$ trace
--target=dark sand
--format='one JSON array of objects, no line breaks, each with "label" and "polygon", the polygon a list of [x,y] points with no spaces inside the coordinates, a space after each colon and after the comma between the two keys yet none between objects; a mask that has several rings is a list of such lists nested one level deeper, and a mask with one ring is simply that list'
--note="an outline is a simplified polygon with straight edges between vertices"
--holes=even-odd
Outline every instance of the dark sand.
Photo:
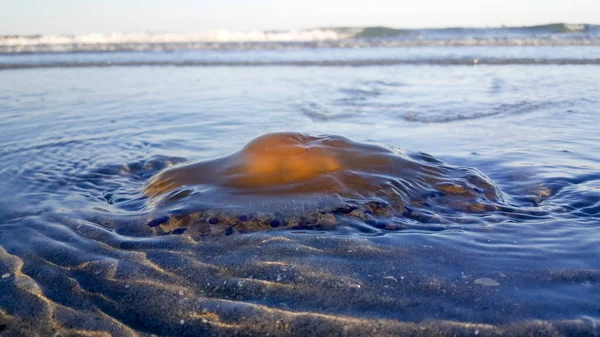
[{"label": "dark sand", "polygon": [[[404,246],[382,237],[350,237],[327,234],[259,233],[195,240],[189,235],[171,236],[164,240],[117,240],[112,234],[78,220],[62,219],[63,223],[82,236],[95,237],[99,244],[93,249],[102,254],[97,260],[79,257],[77,250],[64,245],[57,245],[41,254],[18,257],[0,249],[0,258],[4,263],[1,273],[11,275],[0,281],[1,336],[254,336],[259,335],[284,336],[598,336],[600,328],[593,319],[565,319],[564,305],[556,302],[556,307],[534,296],[538,287],[558,290],[571,288],[586,290],[600,283],[600,272],[596,270],[527,268],[528,260],[490,268],[497,259],[491,255],[471,255],[445,245],[438,234],[426,235],[405,233]],[[597,303],[581,301],[579,309],[591,312],[598,307]],[[500,285],[490,285],[481,279],[494,279]],[[41,233],[30,232],[27,236],[36,237]]]}]

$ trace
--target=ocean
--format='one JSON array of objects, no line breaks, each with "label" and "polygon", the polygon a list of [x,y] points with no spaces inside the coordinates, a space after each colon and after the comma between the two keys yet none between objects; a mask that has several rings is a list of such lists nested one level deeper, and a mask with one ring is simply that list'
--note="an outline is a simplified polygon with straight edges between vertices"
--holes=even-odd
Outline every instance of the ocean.
[{"label": "ocean", "polygon": [[[518,336],[599,336],[600,327],[600,26],[556,24],[530,27],[424,29],[360,28],[345,27],[286,31],[120,34],[0,36],[0,336]],[[164,188],[162,181],[183,182]]]}]

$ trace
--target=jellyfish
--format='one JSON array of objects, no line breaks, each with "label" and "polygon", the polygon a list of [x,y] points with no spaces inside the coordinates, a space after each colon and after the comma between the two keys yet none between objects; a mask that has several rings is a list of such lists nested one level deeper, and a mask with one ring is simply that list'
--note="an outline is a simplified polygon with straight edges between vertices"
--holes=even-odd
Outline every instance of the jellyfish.
[{"label": "jellyfish", "polygon": [[433,224],[440,226],[458,222],[462,218],[477,218],[476,214],[498,209],[503,203],[502,194],[485,175],[473,168],[451,166],[425,153],[407,153],[398,147],[359,142],[337,135],[314,135],[292,132],[277,132],[263,135],[251,141],[239,151],[213,160],[180,164],[162,170],[149,179],[142,190],[157,215],[149,224],[166,232],[178,233],[193,229],[200,234],[228,234],[278,228],[285,229],[337,228],[344,226],[390,230],[406,228],[412,224]]}]

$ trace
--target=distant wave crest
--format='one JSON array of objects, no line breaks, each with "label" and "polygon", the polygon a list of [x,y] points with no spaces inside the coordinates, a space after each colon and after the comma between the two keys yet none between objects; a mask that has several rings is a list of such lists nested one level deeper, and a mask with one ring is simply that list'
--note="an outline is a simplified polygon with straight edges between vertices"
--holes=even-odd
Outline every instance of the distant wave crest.
[{"label": "distant wave crest", "polygon": [[256,31],[244,32],[221,30],[193,34],[161,33],[127,33],[64,35],[12,35],[0,36],[0,53],[86,52],[191,50],[264,49],[336,48],[395,47],[431,46],[543,46],[600,45],[600,26],[585,24],[557,24],[521,27],[417,29],[397,29],[386,27],[369,27],[357,28],[345,27],[274,31]]},{"label": "distant wave crest", "polygon": [[246,32],[218,30],[201,33],[122,33],[100,34],[66,35],[18,35],[0,36],[0,46],[55,45],[73,44],[77,45],[86,44],[123,44],[182,43],[205,42],[287,42],[338,40],[351,37],[362,29],[347,29],[319,29],[276,31],[254,31]]}]

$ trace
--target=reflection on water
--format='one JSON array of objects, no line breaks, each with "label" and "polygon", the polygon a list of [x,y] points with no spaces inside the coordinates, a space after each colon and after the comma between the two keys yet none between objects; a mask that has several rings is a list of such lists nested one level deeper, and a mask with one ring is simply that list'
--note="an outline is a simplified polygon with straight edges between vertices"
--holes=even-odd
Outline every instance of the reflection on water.
[{"label": "reflection on water", "polygon": [[[0,336],[97,335],[319,335],[593,335],[599,333],[599,293],[600,147],[596,124],[599,103],[598,70],[595,66],[523,66],[477,67],[386,66],[366,68],[225,68],[94,68],[3,71],[0,83]],[[260,135],[285,130],[299,132],[272,134],[251,142]]]}]

